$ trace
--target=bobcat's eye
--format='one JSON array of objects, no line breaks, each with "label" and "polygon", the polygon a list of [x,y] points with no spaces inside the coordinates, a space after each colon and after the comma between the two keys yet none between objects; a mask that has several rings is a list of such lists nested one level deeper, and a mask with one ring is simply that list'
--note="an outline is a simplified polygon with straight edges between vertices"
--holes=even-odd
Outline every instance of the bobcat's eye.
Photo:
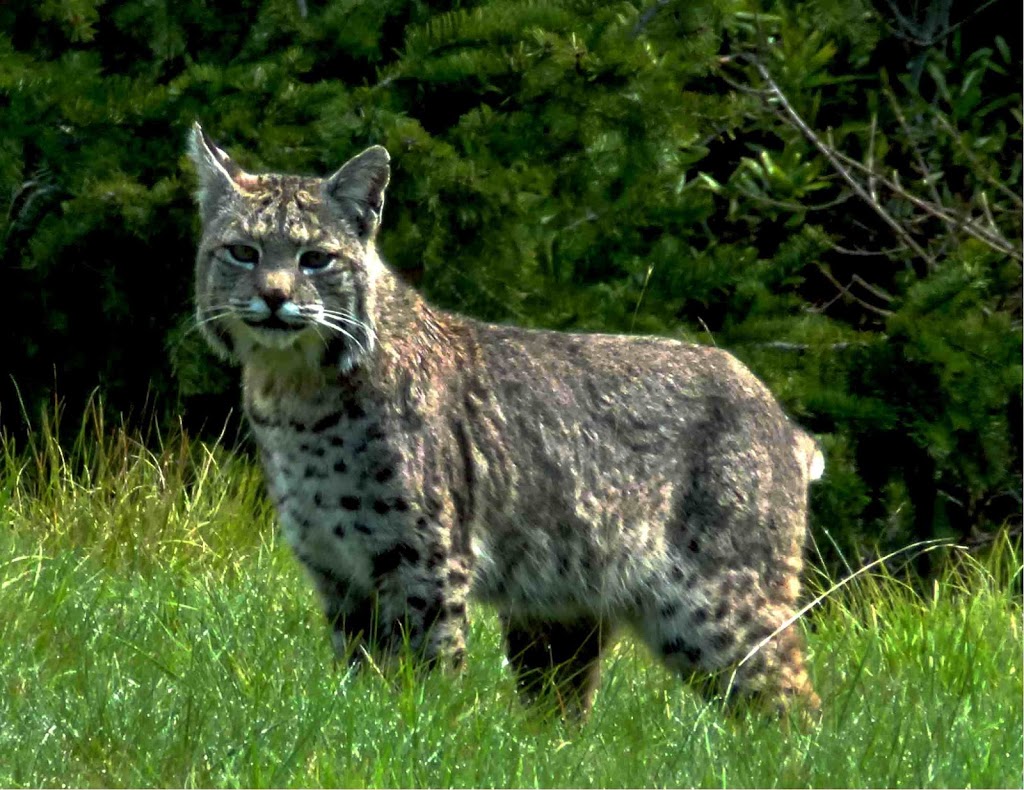
[{"label": "bobcat's eye", "polygon": [[250,268],[258,262],[260,254],[258,248],[244,244],[232,244],[225,248],[231,262]]},{"label": "bobcat's eye", "polygon": [[307,250],[300,255],[299,262],[300,267],[308,271],[317,271],[327,268],[335,260],[335,256],[327,252],[312,250]]}]

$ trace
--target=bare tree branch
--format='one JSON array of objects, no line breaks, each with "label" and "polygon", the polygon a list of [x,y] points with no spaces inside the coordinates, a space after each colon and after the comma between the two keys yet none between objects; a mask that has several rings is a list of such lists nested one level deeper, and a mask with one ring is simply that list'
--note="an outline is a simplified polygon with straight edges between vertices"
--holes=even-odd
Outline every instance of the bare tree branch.
[{"label": "bare tree branch", "polygon": [[874,296],[882,301],[889,303],[893,302],[894,297],[883,289],[868,282],[858,275],[854,273],[851,278],[851,284],[858,284]]},{"label": "bare tree branch", "polygon": [[778,102],[787,118],[829,162],[840,176],[848,183],[855,193],[865,201],[886,225],[890,227],[903,243],[931,268],[936,268],[936,261],[912,236],[898,221],[894,219],[868,191],[858,179],[854,177],[840,159],[837,151],[820,139],[795,109],[765,66],[755,58],[748,56],[758,72],[768,85],[771,93]]},{"label": "bare tree branch", "polygon": [[975,172],[981,175],[985,181],[998,190],[1007,197],[1019,208],[1024,208],[1024,202],[1019,194],[1015,192],[997,179],[993,177],[991,173],[985,172],[983,165],[968,145],[964,142],[961,134],[941,113],[936,112],[934,118],[954,140],[961,151],[970,162]]},{"label": "bare tree branch", "polygon": [[844,203],[853,198],[851,193],[845,192],[834,200],[819,204],[804,204],[781,200],[752,192],[746,189],[740,188],[742,193],[749,199],[792,211],[801,211],[810,212],[828,210]]},{"label": "bare tree branch", "polygon": [[[894,315],[893,311],[873,305],[861,298],[851,293],[850,289],[856,284],[864,286],[874,295],[876,290],[855,274],[849,284],[844,286],[823,266],[819,266],[819,271],[840,291],[835,297],[816,311],[823,312],[839,299],[845,297],[858,304],[868,311],[884,317]],[[891,301],[892,297],[885,295],[884,301]]]},{"label": "bare tree branch", "polygon": [[[886,80],[884,91],[915,157],[922,179],[928,184],[934,202],[941,203],[941,199],[932,177],[932,173],[925,161],[923,154],[918,146],[901,106]],[[875,164],[869,163],[873,170]]]},{"label": "bare tree branch", "polygon": [[966,23],[994,4],[997,0],[986,0],[965,17],[952,24],[949,21],[949,13],[952,4],[947,2],[944,11],[945,18],[940,26],[935,14],[931,12],[923,23],[904,14],[892,0],[885,1],[897,24],[893,25],[887,18],[882,20],[903,39],[919,47],[929,48],[949,37],[954,32]]},{"label": "bare tree branch", "polygon": [[833,350],[842,350],[851,347],[864,346],[869,344],[866,342],[854,342],[846,341],[833,343],[824,345],[818,344],[797,343],[786,341],[764,341],[747,344],[745,346],[756,348],[768,348],[776,350],[802,352],[812,350],[816,351]]},{"label": "bare tree branch", "polygon": [[654,4],[646,9],[639,17],[632,31],[632,36],[636,39],[640,34],[655,16],[659,10],[668,4],[671,0],[657,0]]},{"label": "bare tree branch", "polygon": [[[968,215],[958,214],[943,205],[930,202],[908,191],[897,181],[875,172],[871,174],[882,184],[886,186],[895,194],[943,222],[952,229],[961,230],[994,249],[1015,259],[1020,262],[1024,262],[1024,255],[1011,244],[1001,233],[992,231],[982,226],[977,219]],[[868,174],[870,170],[864,164],[833,148],[831,154],[843,164]]]},{"label": "bare tree branch", "polygon": [[877,250],[865,250],[848,248],[832,243],[831,248],[837,252],[844,255],[853,256],[872,257],[891,256],[904,250],[906,248],[900,247]]},{"label": "bare tree branch", "polygon": [[[764,64],[755,58],[747,55],[741,57],[751,63],[769,88],[762,93],[788,123],[796,128],[826,159],[835,171],[895,234],[902,243],[931,268],[936,267],[936,257],[915,239],[911,229],[931,218],[939,220],[953,232],[964,233],[1019,262],[1024,262],[1024,253],[1003,234],[984,198],[981,207],[982,217],[973,216],[971,211],[957,211],[943,204],[934,184],[935,179],[914,140],[901,108],[888,90],[890,101],[908,139],[922,177],[931,189],[933,200],[922,198],[903,186],[896,171],[889,178],[874,167],[874,117],[868,155],[869,163],[865,164],[840,151],[831,140],[822,139],[798,113]],[[882,204],[878,191],[880,185],[924,213],[899,220]],[[854,172],[863,174],[867,185]]]}]

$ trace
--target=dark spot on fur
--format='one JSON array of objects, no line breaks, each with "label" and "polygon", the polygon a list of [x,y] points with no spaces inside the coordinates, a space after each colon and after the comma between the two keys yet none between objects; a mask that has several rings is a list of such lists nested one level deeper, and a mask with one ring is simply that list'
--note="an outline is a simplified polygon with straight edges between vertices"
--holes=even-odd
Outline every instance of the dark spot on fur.
[{"label": "dark spot on fur", "polygon": [[691,623],[698,626],[706,622],[709,618],[709,614],[706,608],[702,607],[699,607],[690,614]]},{"label": "dark spot on fur", "polygon": [[664,643],[661,649],[664,654],[669,655],[683,652],[687,647],[687,643],[681,638],[676,638]]},{"label": "dark spot on fur", "polygon": [[279,421],[269,414],[260,412],[252,409],[248,414],[250,420],[256,425],[266,427],[273,427],[279,425]]},{"label": "dark spot on fur", "polygon": [[403,543],[399,543],[372,558],[372,574],[377,578],[393,571],[403,562],[414,566],[419,560],[419,552],[413,547]]},{"label": "dark spot on fur", "polygon": [[679,606],[677,602],[670,602],[662,605],[659,609],[659,616],[666,619],[672,618],[679,612]]},{"label": "dark spot on fur", "polygon": [[456,523],[454,527],[453,544],[457,551],[468,554],[470,538],[468,525],[472,522],[476,507],[475,498],[476,482],[476,471],[474,465],[471,439],[469,429],[464,420],[455,420],[450,427],[458,449],[458,461],[461,468],[462,478],[459,482],[464,484],[451,489],[452,501],[455,511]]},{"label": "dark spot on fur", "polygon": [[712,635],[710,639],[710,643],[712,648],[717,651],[722,651],[727,649],[734,643],[735,639],[732,633],[728,631],[719,631]]},{"label": "dark spot on fur", "polygon": [[718,589],[719,594],[725,597],[729,597],[738,590],[739,585],[737,579],[732,576],[727,576],[722,579]]},{"label": "dark spot on fur", "polygon": [[344,441],[343,437],[335,435],[331,435],[329,439],[331,446],[338,448],[344,447]]},{"label": "dark spot on fur", "polygon": [[443,508],[441,500],[437,497],[432,495],[424,498],[423,505],[423,509],[426,516],[436,520],[439,516]]},{"label": "dark spot on fur", "polygon": [[418,610],[425,610],[428,604],[426,600],[419,596],[411,596],[407,598],[407,602],[410,608]]},{"label": "dark spot on fur", "polygon": [[375,475],[375,480],[379,483],[385,483],[394,477],[394,470],[388,466],[377,471]]},{"label": "dark spot on fur", "polygon": [[321,492],[317,491],[314,495],[314,504],[318,507],[323,507],[323,498]]},{"label": "dark spot on fur", "polygon": [[390,507],[387,502],[378,499],[374,501],[373,506],[374,511],[382,515],[386,514],[390,511]]},{"label": "dark spot on fur", "polygon": [[448,582],[454,586],[465,585],[468,581],[468,577],[466,573],[457,569],[453,569],[448,576]]},{"label": "dark spot on fur", "polygon": [[312,426],[312,431],[318,433],[336,425],[342,417],[342,413],[339,409],[338,411],[333,411],[317,420]]},{"label": "dark spot on fur", "polygon": [[355,522],[352,527],[357,531],[368,535],[372,533],[372,531],[369,527],[364,524],[360,522]]},{"label": "dark spot on fur", "polygon": [[[768,625],[761,624],[751,628],[748,637],[748,641],[753,644],[757,644],[768,638],[774,632],[774,628]],[[746,609],[745,613],[752,620],[752,612]]]},{"label": "dark spot on fur", "polygon": [[340,497],[340,505],[347,510],[354,511],[360,509],[360,501],[359,497],[348,495]]},{"label": "dark spot on fur", "polygon": [[698,541],[696,538],[692,538],[687,545],[688,550],[692,553],[696,554],[700,552],[700,546]]},{"label": "dark spot on fur", "polygon": [[403,512],[407,511],[409,507],[408,501],[401,497],[398,497],[393,500],[392,505],[396,511]]},{"label": "dark spot on fur", "polygon": [[730,613],[730,606],[728,601],[720,601],[717,605],[714,611],[714,620],[719,621],[724,620]]},{"label": "dark spot on fur", "polygon": [[433,570],[442,565],[446,562],[447,556],[443,549],[439,548],[434,548],[428,556],[427,563],[427,568]]},{"label": "dark spot on fur", "polygon": [[333,534],[339,539],[343,539],[345,536],[345,527],[341,524],[336,524],[333,528]]},{"label": "dark spot on fur", "polygon": [[702,652],[699,647],[691,645],[681,638],[676,638],[663,644],[662,649],[663,654],[667,656],[682,654],[687,661],[693,664],[698,664],[702,657]]},{"label": "dark spot on fur", "polygon": [[384,430],[380,424],[376,423],[368,427],[365,434],[366,438],[371,441],[375,441],[383,438],[386,434]]},{"label": "dark spot on fur", "polygon": [[417,518],[416,527],[420,529],[425,529],[428,524],[426,518],[421,516],[421,517]]},{"label": "dark spot on fur", "polygon": [[460,601],[450,605],[448,608],[449,613],[454,617],[464,617],[466,614],[466,605],[464,601]]},{"label": "dark spot on fur", "polygon": [[354,401],[350,401],[346,406],[346,414],[349,419],[354,420],[359,420],[366,417],[366,413],[358,402]]}]

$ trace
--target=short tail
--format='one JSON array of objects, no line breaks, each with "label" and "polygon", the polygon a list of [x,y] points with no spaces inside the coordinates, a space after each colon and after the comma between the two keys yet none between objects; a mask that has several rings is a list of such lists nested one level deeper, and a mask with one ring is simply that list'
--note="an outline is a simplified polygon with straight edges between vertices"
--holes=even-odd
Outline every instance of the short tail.
[{"label": "short tail", "polygon": [[805,470],[809,483],[821,478],[825,469],[825,459],[816,441],[809,435],[801,431],[797,435],[797,454],[802,466]]}]

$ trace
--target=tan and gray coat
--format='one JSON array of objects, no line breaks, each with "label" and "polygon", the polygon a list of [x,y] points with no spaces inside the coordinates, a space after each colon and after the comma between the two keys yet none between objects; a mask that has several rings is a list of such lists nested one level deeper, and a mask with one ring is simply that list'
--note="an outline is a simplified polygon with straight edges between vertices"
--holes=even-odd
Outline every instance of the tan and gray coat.
[{"label": "tan and gray coat", "polygon": [[368,654],[383,662],[406,644],[426,662],[462,660],[468,597],[496,606],[503,622],[509,659],[528,698],[550,690],[567,710],[585,711],[592,698],[601,653],[618,627],[629,627],[669,666],[687,677],[718,679],[701,686],[717,693],[731,676],[740,694],[764,696],[784,707],[794,697],[816,706],[795,628],[784,629],[733,673],[743,656],[791,618],[796,608],[805,536],[808,484],[821,474],[821,456],[811,438],[788,419],[764,385],[728,352],[659,338],[557,333],[485,324],[432,308],[382,263],[374,246],[390,172],[388,154],[378,146],[364,151],[327,179],[246,174],[196,126],[190,149],[199,174],[203,234],[197,257],[196,318],[213,347],[242,368],[245,410],[255,435],[284,536],[308,572],[321,597],[338,654],[353,659]]}]

